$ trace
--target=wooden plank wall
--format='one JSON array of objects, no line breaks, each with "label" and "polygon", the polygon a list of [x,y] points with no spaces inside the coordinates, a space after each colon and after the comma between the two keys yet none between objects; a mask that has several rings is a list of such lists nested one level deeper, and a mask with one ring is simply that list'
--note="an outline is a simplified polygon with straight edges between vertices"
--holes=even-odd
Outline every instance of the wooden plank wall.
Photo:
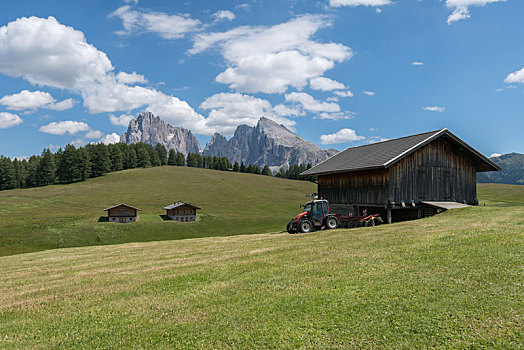
[{"label": "wooden plank wall", "polygon": [[339,174],[321,175],[318,176],[318,195],[327,199],[331,203],[349,203],[356,204],[360,203],[373,204],[384,204],[387,200],[389,191],[388,190],[389,183],[388,170],[376,170],[352,172]]},{"label": "wooden plank wall", "polygon": [[389,196],[398,204],[403,201],[409,204],[412,200],[417,202],[421,200],[438,201],[454,201],[461,202],[465,201],[469,204],[475,204],[476,196],[476,168],[472,160],[462,151],[445,139],[441,138],[434,141],[390,167],[390,173]]}]

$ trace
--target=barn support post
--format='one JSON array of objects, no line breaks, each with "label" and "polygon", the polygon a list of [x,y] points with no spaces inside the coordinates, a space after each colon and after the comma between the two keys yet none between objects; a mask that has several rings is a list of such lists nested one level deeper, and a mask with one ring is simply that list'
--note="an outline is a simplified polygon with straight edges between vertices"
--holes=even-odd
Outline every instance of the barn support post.
[{"label": "barn support post", "polygon": [[388,208],[387,211],[387,223],[390,224],[392,223],[392,212],[391,208]]},{"label": "barn support post", "polygon": [[421,219],[422,217],[422,210],[423,209],[419,208],[418,211],[417,215],[418,213],[418,219]]}]

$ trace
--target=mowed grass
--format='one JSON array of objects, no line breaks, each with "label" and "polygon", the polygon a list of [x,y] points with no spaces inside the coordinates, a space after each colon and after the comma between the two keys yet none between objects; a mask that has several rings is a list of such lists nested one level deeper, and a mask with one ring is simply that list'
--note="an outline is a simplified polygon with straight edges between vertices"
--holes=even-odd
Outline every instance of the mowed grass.
[{"label": "mowed grass", "polygon": [[[50,249],[67,247],[163,240],[282,231],[289,220],[300,211],[298,204],[306,200],[305,195],[316,191],[316,185],[308,182],[281,179],[264,176],[182,167],[165,167],[137,169],[108,174],[102,177],[79,183],[0,192],[0,256]],[[163,221],[160,215],[165,214],[163,207],[179,200],[192,203],[202,208],[198,215],[198,222],[180,223],[172,221]],[[121,203],[125,203],[140,208],[140,222],[131,224],[99,223],[99,217],[107,215],[103,209]]]},{"label": "mowed grass", "polygon": [[405,348],[465,348],[469,349],[522,348],[524,341],[524,186],[480,185],[479,190],[481,206],[449,211],[431,218],[376,227],[315,232],[310,234],[292,235],[282,233],[221,237],[61,249],[0,258],[0,347],[8,349],[21,348],[43,349],[52,348],[323,348]]}]

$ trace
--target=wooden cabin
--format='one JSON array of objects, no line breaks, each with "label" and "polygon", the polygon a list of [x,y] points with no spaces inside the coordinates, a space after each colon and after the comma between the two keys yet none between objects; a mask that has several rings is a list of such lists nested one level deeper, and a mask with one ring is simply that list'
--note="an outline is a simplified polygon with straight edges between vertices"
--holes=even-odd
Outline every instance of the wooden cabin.
[{"label": "wooden cabin", "polygon": [[119,204],[105,209],[103,210],[108,212],[108,221],[110,222],[125,223],[134,222],[139,220],[138,213],[140,209],[124,204]]},{"label": "wooden cabin", "polygon": [[173,220],[183,222],[190,222],[196,220],[196,211],[202,209],[189,203],[180,202],[180,201],[162,208],[166,210],[166,215]]},{"label": "wooden cabin", "polygon": [[500,167],[446,129],[434,131],[347,149],[304,172],[300,175],[307,176],[316,175],[318,179],[318,195],[328,200],[333,211],[359,213],[365,208],[387,215],[388,222],[421,217],[433,214],[437,208],[446,209],[446,203],[457,203],[470,205],[478,204],[476,192],[476,172],[499,171]]}]

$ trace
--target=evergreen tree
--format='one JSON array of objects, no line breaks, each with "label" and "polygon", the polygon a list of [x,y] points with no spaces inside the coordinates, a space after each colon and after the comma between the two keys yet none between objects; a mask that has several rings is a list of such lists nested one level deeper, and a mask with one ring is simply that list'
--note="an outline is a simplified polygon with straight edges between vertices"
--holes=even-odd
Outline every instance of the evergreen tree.
[{"label": "evergreen tree", "polygon": [[197,165],[196,154],[192,153],[188,153],[187,157],[186,164],[188,167],[196,167]]},{"label": "evergreen tree", "polygon": [[245,165],[243,161],[242,160],[240,167],[240,172],[245,173],[246,173],[247,170]]},{"label": "evergreen tree", "polygon": [[150,157],[148,152],[146,148],[138,145],[137,150],[137,167],[147,167],[151,166]]},{"label": "evergreen tree", "polygon": [[115,144],[111,144],[107,146],[111,163],[111,171],[119,171],[124,169],[123,153],[122,152],[120,147]]},{"label": "evergreen tree", "polygon": [[265,165],[262,171],[262,175],[268,176],[272,176],[272,173],[270,169],[267,165]]},{"label": "evergreen tree", "polygon": [[126,145],[126,147],[123,154],[123,161],[124,169],[132,169],[137,167],[137,157],[135,149],[131,147]]},{"label": "evergreen tree", "polygon": [[40,161],[42,159],[38,156],[34,155],[28,159],[26,170],[25,187],[33,187],[38,185],[38,179],[37,175]]},{"label": "evergreen tree", "polygon": [[6,157],[0,156],[0,190],[5,190],[12,189],[16,187],[16,177],[15,170],[12,163],[11,159]]},{"label": "evergreen tree", "polygon": [[175,150],[174,149],[170,149],[169,151],[169,155],[167,164],[171,166],[173,166],[177,165],[176,154]]},{"label": "evergreen tree", "polygon": [[86,146],[87,151],[88,151],[91,163],[90,176],[93,177],[97,177],[103,175],[111,170],[111,162],[107,148],[106,144],[100,143],[95,144],[90,144]]},{"label": "evergreen tree", "polygon": [[43,186],[55,183],[56,167],[54,156],[49,149],[44,149],[37,169],[36,176],[37,183],[39,186]]},{"label": "evergreen tree", "polygon": [[150,159],[150,163],[152,167],[160,166],[161,164],[160,157],[159,159],[158,154],[155,148],[152,146],[148,144],[145,144],[145,146],[149,154]]},{"label": "evergreen tree", "polygon": [[12,161],[13,166],[15,175],[15,188],[19,188],[23,187],[23,186],[25,175],[23,164],[24,163],[20,162],[16,157]]},{"label": "evergreen tree", "polygon": [[91,172],[91,163],[90,156],[88,152],[85,148],[78,148],[75,153],[75,162],[76,166],[75,173],[75,178],[83,181],[87,179]]},{"label": "evergreen tree", "polygon": [[234,172],[238,172],[240,171],[240,167],[238,162],[236,160],[233,166],[233,170]]},{"label": "evergreen tree", "polygon": [[80,175],[77,171],[77,163],[76,148],[72,145],[68,144],[65,148],[60,157],[57,164],[57,175],[59,182],[64,183],[71,182],[75,180],[80,178]]},{"label": "evergreen tree", "polygon": [[164,165],[168,164],[168,160],[167,155],[168,153],[166,147],[159,143],[157,143],[155,147],[155,149],[158,155],[158,157],[160,161],[160,165]]},{"label": "evergreen tree", "polygon": [[195,153],[196,163],[197,161],[197,167],[199,168],[203,168],[203,158],[201,154],[197,153]]},{"label": "evergreen tree", "polygon": [[256,174],[261,174],[261,171],[259,166],[254,165],[253,168],[253,173]]},{"label": "evergreen tree", "polygon": [[185,166],[186,160],[184,154],[181,152],[177,152],[176,159],[177,160],[176,163],[177,166]]}]

